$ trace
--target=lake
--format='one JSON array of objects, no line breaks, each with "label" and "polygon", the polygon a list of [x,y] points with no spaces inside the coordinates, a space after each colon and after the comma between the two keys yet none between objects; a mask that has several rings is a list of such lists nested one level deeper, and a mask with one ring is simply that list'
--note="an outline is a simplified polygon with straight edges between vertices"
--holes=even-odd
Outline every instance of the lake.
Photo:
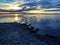
[{"label": "lake", "polygon": [[17,14],[1,14],[0,17],[0,23],[3,23],[8,22],[6,23],[11,22],[24,23],[29,22],[27,23],[32,25],[31,26],[35,27],[33,28],[37,28],[41,31],[36,32],[39,34],[43,34],[43,35],[47,34],[56,36],[60,37],[60,15],[37,15],[39,14],[35,15],[29,15]]},{"label": "lake", "polygon": [[60,15],[37,15],[39,14],[35,15],[29,15],[17,14],[0,14],[0,23],[9,22],[21,22],[23,20],[24,21],[25,20],[29,20],[34,18],[35,19],[38,21],[42,19],[44,19],[48,18],[49,19],[53,19],[60,18]]}]

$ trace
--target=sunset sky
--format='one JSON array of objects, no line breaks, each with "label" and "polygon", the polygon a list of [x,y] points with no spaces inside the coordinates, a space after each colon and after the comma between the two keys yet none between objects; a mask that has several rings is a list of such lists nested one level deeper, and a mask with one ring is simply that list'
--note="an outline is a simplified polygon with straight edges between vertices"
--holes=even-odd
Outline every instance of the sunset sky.
[{"label": "sunset sky", "polygon": [[[45,5],[45,7],[50,7],[50,8],[54,6],[54,7],[58,7],[54,5],[56,5],[60,3],[60,0],[47,0],[45,1],[45,0],[37,0],[38,1],[34,0],[0,0],[0,9],[11,10],[19,10],[23,8],[18,6],[25,3],[32,3],[30,2],[37,3],[40,1],[41,2],[42,1],[44,3],[46,3],[46,2],[47,1],[47,3],[50,3],[52,4],[48,5],[49,4]],[[42,7],[43,4],[40,4],[39,7],[41,5]],[[43,7],[44,7],[44,6],[43,6]]]},{"label": "sunset sky", "polygon": [[7,10],[14,9],[18,9],[16,10],[21,9],[19,6],[21,4],[25,3],[27,1],[23,0],[0,0],[0,9],[9,9]]},{"label": "sunset sky", "polygon": [[20,9],[20,7],[18,7],[19,3],[18,5],[19,0],[0,0],[0,9],[8,9],[6,10],[15,9]]}]

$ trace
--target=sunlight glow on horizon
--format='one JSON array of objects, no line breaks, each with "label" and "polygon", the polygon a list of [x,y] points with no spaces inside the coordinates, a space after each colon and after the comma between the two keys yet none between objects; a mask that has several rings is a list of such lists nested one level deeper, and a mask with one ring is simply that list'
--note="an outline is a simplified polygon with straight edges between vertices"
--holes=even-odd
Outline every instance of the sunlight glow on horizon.
[{"label": "sunlight glow on horizon", "polygon": [[23,8],[19,7],[18,6],[17,4],[13,4],[9,5],[8,7],[6,7],[2,9],[9,10],[19,10]]}]

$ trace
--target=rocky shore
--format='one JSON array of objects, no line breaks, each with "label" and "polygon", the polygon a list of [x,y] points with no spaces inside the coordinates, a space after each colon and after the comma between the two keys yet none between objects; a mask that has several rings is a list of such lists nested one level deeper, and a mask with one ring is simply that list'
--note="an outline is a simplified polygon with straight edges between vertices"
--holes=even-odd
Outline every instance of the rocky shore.
[{"label": "rocky shore", "polygon": [[0,45],[60,45],[60,38],[47,35],[43,36],[45,35],[39,35],[35,33],[38,31],[40,30],[38,29],[34,30],[34,27],[30,27],[29,29],[28,25],[24,24],[16,23],[0,23]]}]

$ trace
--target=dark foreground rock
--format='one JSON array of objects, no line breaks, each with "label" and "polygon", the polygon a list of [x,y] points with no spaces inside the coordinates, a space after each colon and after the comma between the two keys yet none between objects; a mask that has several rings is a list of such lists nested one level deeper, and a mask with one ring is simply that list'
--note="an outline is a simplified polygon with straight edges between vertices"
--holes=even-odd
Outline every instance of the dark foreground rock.
[{"label": "dark foreground rock", "polygon": [[[30,28],[25,24],[11,23],[0,23],[0,45],[60,45],[60,38],[47,35],[43,36],[45,35],[39,35],[35,33],[37,32],[32,31],[34,30]],[[33,32],[34,32],[34,33],[33,34]]]},{"label": "dark foreground rock", "polygon": [[22,28],[18,25],[20,24],[14,23],[0,23],[0,45],[47,45],[47,43],[43,42],[42,41],[35,38],[31,35],[30,34],[28,31],[24,30],[22,30]]}]

